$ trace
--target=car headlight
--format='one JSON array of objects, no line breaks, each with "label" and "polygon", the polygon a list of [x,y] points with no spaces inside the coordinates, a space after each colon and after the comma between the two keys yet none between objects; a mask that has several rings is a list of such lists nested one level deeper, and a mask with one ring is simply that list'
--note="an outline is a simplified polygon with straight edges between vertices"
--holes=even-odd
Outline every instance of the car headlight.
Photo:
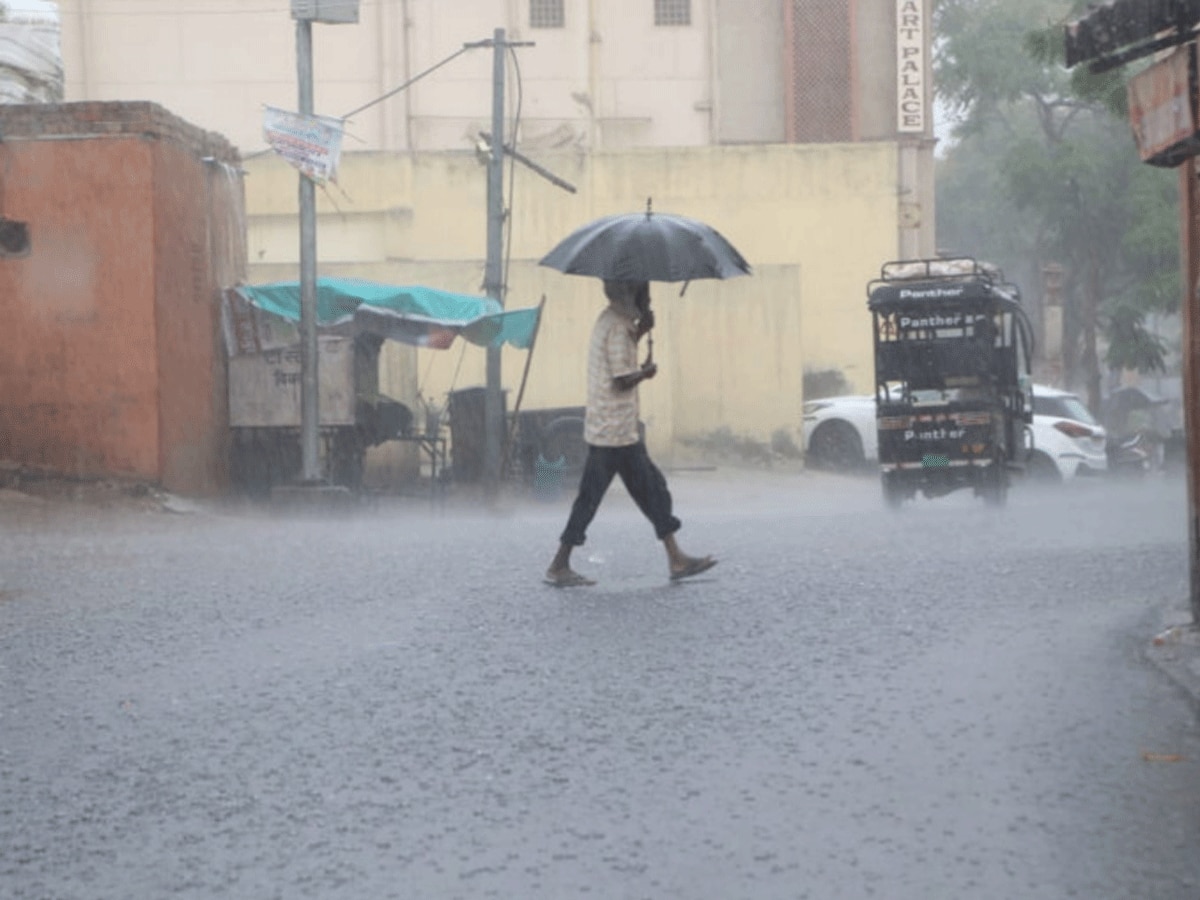
[{"label": "car headlight", "polygon": [[1071,438],[1091,438],[1097,436],[1093,429],[1083,424],[1067,420],[1054,423],[1053,427],[1057,430]]}]

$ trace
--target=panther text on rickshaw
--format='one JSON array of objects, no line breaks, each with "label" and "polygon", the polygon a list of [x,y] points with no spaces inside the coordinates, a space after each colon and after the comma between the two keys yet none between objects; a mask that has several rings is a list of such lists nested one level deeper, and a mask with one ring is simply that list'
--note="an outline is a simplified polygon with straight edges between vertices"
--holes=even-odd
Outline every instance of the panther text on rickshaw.
[{"label": "panther text on rickshaw", "polygon": [[1005,503],[1012,470],[1020,468],[1027,455],[1032,408],[1031,382],[1032,330],[1015,285],[1006,282],[997,267],[968,258],[891,261],[868,286],[868,304],[874,327],[876,421],[883,492],[888,505],[897,506],[919,494],[933,498],[966,488],[995,506]]}]

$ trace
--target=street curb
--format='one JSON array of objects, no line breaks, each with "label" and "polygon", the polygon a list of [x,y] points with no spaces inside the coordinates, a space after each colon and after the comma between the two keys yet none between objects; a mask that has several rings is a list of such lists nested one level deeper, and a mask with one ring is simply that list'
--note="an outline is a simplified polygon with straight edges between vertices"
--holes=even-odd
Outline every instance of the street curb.
[{"label": "street curb", "polygon": [[1151,640],[1145,651],[1145,657],[1192,697],[1194,702],[1200,704],[1200,630],[1186,611],[1171,610],[1164,614],[1163,627]]}]

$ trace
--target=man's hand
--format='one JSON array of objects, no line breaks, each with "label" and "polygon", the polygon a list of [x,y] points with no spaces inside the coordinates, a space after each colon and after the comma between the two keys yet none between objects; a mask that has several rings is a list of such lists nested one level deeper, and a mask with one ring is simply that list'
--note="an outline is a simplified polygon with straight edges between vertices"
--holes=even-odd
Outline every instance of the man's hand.
[{"label": "man's hand", "polygon": [[655,324],[655,318],[652,310],[648,308],[638,317],[636,332],[638,340],[651,330]]},{"label": "man's hand", "polygon": [[647,361],[635,372],[614,378],[613,383],[617,390],[626,391],[631,390],[637,386],[640,382],[654,377],[657,373],[657,365],[651,361]]}]

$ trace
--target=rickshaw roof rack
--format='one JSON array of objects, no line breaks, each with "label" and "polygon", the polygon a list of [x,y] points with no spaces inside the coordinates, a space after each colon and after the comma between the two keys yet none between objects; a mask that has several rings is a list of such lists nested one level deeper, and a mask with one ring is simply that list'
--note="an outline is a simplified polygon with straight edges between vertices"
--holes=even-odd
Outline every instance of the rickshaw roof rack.
[{"label": "rickshaw roof rack", "polygon": [[919,306],[933,304],[996,303],[1019,305],[1022,300],[1018,286],[1004,280],[1000,267],[968,257],[902,260],[885,263],[881,269],[881,277],[870,282],[867,287],[868,303],[872,309]]},{"label": "rickshaw roof rack", "polygon": [[881,269],[881,281],[901,281],[947,279],[984,279],[999,284],[1004,282],[1003,274],[1000,268],[994,264],[963,256],[908,260],[897,260],[884,263]]}]

